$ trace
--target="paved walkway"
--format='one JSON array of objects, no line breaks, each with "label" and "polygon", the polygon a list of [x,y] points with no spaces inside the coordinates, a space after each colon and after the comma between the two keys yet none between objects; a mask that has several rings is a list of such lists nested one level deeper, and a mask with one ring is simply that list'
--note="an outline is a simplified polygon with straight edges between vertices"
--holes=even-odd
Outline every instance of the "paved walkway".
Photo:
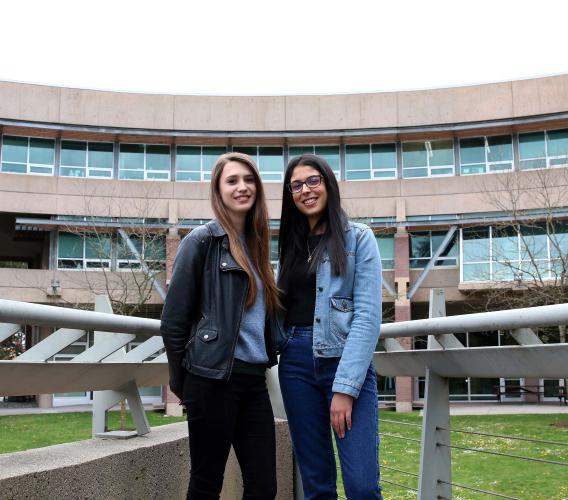
[{"label": "paved walkway", "polygon": [[493,415],[516,414],[554,414],[559,413],[568,415],[568,405],[553,403],[538,404],[494,403],[463,403],[461,404],[452,404],[450,408],[450,415]]},{"label": "paved walkway", "polygon": [[[92,412],[92,405],[82,405],[64,406],[49,408],[41,408],[26,406],[17,407],[17,405],[12,403],[8,406],[4,406],[4,404],[0,402],[0,416],[30,414],[48,414],[59,413],[82,412]],[[144,407],[147,410],[153,410],[161,407],[151,404],[145,404]],[[121,408],[117,405],[112,410],[118,410]]]}]

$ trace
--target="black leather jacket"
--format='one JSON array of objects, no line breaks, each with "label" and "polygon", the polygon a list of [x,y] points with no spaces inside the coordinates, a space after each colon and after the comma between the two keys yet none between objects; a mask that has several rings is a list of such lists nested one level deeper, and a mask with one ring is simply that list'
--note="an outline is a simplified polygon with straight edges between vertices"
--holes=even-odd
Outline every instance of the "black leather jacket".
[{"label": "black leather jacket", "polygon": [[[185,371],[208,378],[219,379],[228,379],[231,373],[241,320],[248,291],[248,276],[230,255],[228,235],[218,221],[214,220],[205,225],[198,227],[182,240],[174,263],[172,276],[162,314],[161,331],[167,353],[170,375],[170,387],[179,398],[182,394]],[[265,339],[270,366],[276,365],[276,343],[271,321],[266,320]]]}]

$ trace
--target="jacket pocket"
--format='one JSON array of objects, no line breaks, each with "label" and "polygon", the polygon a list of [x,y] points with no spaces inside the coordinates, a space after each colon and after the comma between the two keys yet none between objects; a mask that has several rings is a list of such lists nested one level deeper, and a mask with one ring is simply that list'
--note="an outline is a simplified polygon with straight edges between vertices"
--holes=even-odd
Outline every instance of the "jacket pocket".
[{"label": "jacket pocket", "polygon": [[350,330],[353,319],[354,309],[354,304],[352,298],[346,297],[330,297],[330,333],[342,340],[346,338]]},{"label": "jacket pocket", "polygon": [[215,330],[209,329],[202,329],[197,331],[196,336],[200,341],[205,343],[209,343],[217,339],[219,333]]}]

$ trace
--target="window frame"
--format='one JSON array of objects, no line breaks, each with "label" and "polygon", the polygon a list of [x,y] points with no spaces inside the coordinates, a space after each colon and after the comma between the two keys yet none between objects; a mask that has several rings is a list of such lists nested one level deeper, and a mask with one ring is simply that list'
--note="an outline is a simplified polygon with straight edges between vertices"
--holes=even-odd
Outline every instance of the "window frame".
[{"label": "window frame", "polygon": [[[398,179],[398,163],[397,146],[396,142],[372,142],[374,143],[362,144],[345,144],[345,181],[388,180]],[[394,149],[395,167],[386,169],[384,168],[375,168],[373,164],[373,146],[384,146],[386,145],[393,145]],[[348,169],[348,147],[360,147],[362,146],[368,146],[369,158],[369,163],[368,168],[364,168]],[[351,179],[347,176],[349,172],[369,172],[369,178],[365,179]],[[383,177],[375,175],[379,172],[391,172],[395,175],[391,177]]]},{"label": "window frame", "polygon": [[[1,141],[2,141],[0,149],[0,173],[16,174],[21,175],[36,175],[48,177],[50,176],[54,176],[55,172],[56,154],[56,140],[50,137],[18,135],[8,134],[2,134]],[[4,140],[6,137],[15,138],[22,138],[27,140],[26,159],[25,163],[22,162],[6,161],[8,163],[20,165],[24,165],[27,171],[23,172],[10,172],[3,169],[5,150]],[[32,139],[48,140],[53,142],[53,164],[30,163],[30,152],[31,146],[30,144]],[[51,168],[51,173],[33,172],[30,170],[34,167],[45,168]]]},{"label": "window frame", "polygon": [[[288,159],[295,157],[300,155],[291,154],[290,149],[295,148],[302,148],[306,150],[303,154],[311,154],[318,155],[325,159],[325,155],[318,152],[316,148],[333,147],[337,147],[337,153],[339,162],[338,169],[333,171],[337,180],[341,180],[341,146],[338,144],[295,144],[287,146]],[[307,151],[310,147],[312,151]]]},{"label": "window frame", "polygon": [[[550,156],[548,152],[549,146],[549,132],[560,131],[566,130],[568,133],[568,129],[563,128],[561,129],[553,129],[535,130],[527,132],[521,132],[518,134],[519,170],[524,171],[548,169],[549,168],[563,168],[568,167],[568,154],[562,155]],[[543,133],[544,141],[544,157],[540,156],[538,157],[522,158],[521,153],[521,135],[537,134],[535,133]],[[522,165],[524,161],[533,161],[536,160],[544,160],[545,166],[543,167],[527,168],[523,168]],[[564,164],[555,165],[551,165],[551,160],[556,160],[559,159],[565,159]]]},{"label": "window frame", "polygon": [[[464,137],[460,137],[458,142],[459,158],[459,166],[460,176],[480,175],[498,173],[512,172],[515,168],[515,149],[513,141],[513,136],[509,134],[501,134],[499,135]],[[462,141],[467,140],[471,140],[473,139],[483,139],[484,143],[484,154],[485,158],[484,163],[485,168],[484,172],[478,172],[464,173],[462,167],[464,167],[481,164],[479,162],[471,163],[462,163]],[[511,160],[493,161],[489,161],[488,155],[489,141],[487,140],[498,137],[510,137],[511,141],[510,143],[511,149]],[[511,169],[505,169],[491,170],[491,165],[499,165],[502,164],[511,164]]]},{"label": "window frame", "polygon": [[[415,231],[409,231],[409,270],[420,270],[424,269],[432,258],[435,252],[433,249],[432,233],[439,233],[442,235],[448,234],[446,231],[424,230],[419,230]],[[428,233],[429,241],[429,247],[430,255],[428,258],[424,257],[417,257],[413,258],[411,255],[412,247],[412,234]],[[455,241],[458,246],[457,251],[457,255],[453,256],[448,256],[440,255],[434,264],[434,269],[452,269],[460,266],[459,262],[459,241]],[[425,265],[420,267],[412,267],[412,261],[425,261]],[[450,260],[455,260],[455,264],[449,264],[439,265],[438,261],[447,261]],[[460,236],[457,234],[453,237],[459,239]]]},{"label": "window frame", "polygon": [[[442,139],[418,140],[400,141],[401,149],[401,159],[402,179],[418,179],[433,178],[450,177],[455,176],[455,142],[454,138],[449,139]],[[426,144],[430,142],[430,150],[431,148],[431,143],[436,142],[447,142],[445,141],[451,142],[452,146],[451,148],[453,161],[452,165],[447,164],[445,165],[438,165],[432,166],[430,163],[430,158]],[[421,143],[425,144],[427,164],[423,166],[415,167],[404,167],[404,148],[405,144],[414,144],[416,143]],[[422,169],[427,168],[428,175],[423,177],[417,176],[406,176],[405,172],[409,170],[415,170]],[[437,169],[451,168],[451,172],[442,174],[432,174],[432,168]]]},{"label": "window frame", "polygon": [[[107,141],[85,141],[74,139],[61,139],[60,146],[59,176],[69,178],[86,178],[104,180],[114,179],[114,163],[115,143]],[[85,158],[85,166],[66,165],[62,162],[63,152],[63,142],[86,143]],[[89,153],[91,144],[104,144],[112,146],[112,151],[110,151],[112,159],[111,166],[107,168],[103,167],[91,167],[89,164]],[[63,168],[80,168],[85,170],[85,177],[80,177],[68,175],[63,175],[61,172]],[[111,174],[108,176],[96,176],[90,175],[90,170],[107,171]]]},{"label": "window frame", "polygon": [[[166,182],[171,181],[171,174],[172,160],[171,155],[172,149],[171,144],[155,143],[137,143],[123,142],[118,144],[118,180],[125,181],[153,181]],[[122,146],[143,146],[144,150],[143,155],[143,179],[129,178],[125,178],[121,175],[123,171],[131,172],[129,171],[138,172],[139,170],[128,168],[121,168],[121,162]],[[166,170],[162,170],[148,169],[148,148],[154,146],[167,147],[169,151],[168,156],[169,168]],[[167,177],[163,178],[157,177],[150,177],[149,174],[153,172],[158,173],[167,173]]]},{"label": "window frame", "polygon": [[[285,162],[285,145],[232,145],[232,152],[243,152],[238,149],[240,148],[245,149],[250,149],[255,148],[256,152],[255,156],[249,154],[245,152],[244,154],[248,154],[253,160],[256,164],[258,168],[259,174],[262,182],[283,182],[286,167]],[[282,153],[282,169],[280,172],[270,171],[263,171],[262,167],[262,163],[260,160],[260,148],[279,148]],[[262,176],[266,174],[271,175],[278,175],[281,177],[278,179],[268,179]]]}]

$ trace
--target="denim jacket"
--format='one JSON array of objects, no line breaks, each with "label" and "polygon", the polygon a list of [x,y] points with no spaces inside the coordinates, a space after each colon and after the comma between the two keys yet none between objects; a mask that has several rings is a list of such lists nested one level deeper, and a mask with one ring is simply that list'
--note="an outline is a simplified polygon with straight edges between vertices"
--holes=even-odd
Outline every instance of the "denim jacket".
[{"label": "denim jacket", "polygon": [[[349,221],[346,227],[345,238],[347,257],[346,273],[342,276],[336,276],[332,271],[329,259],[326,255],[318,267],[316,275],[316,296],[313,329],[313,347],[314,357],[340,357],[332,391],[358,397],[377,344],[382,317],[382,283],[381,262],[377,243],[371,229],[366,225]],[[284,336],[282,346],[283,351],[288,339]]]}]

